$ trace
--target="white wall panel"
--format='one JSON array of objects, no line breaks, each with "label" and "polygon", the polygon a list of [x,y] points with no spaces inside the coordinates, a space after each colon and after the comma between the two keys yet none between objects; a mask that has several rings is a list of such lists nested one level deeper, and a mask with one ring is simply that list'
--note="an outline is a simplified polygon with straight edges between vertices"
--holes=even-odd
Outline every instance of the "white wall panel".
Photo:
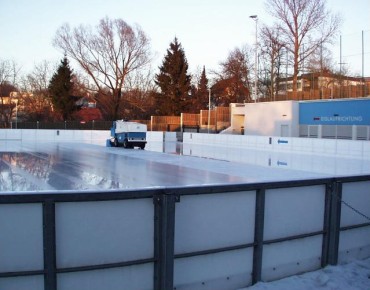
[{"label": "white wall panel", "polygon": [[9,129],[3,129],[1,130],[0,131],[0,140],[6,139],[7,134],[7,130]]},{"label": "white wall panel", "polygon": [[153,131],[148,131],[147,134],[146,139],[147,137],[147,141],[159,141],[163,142],[164,138],[163,132]]},{"label": "white wall panel", "polygon": [[154,234],[153,223],[153,203],[151,199],[136,200],[68,203],[61,203],[56,205],[56,219],[57,267],[68,267],[99,264],[120,262],[153,257],[153,238]]},{"label": "white wall panel", "polygon": [[174,267],[174,287],[177,290],[193,290],[197,289],[212,290],[233,290],[241,288],[251,284],[251,278],[253,259],[253,252],[251,248],[246,249],[226,252],[214,254],[187,258],[176,259]]},{"label": "white wall panel", "polygon": [[43,229],[42,208],[42,204],[0,204],[0,272],[24,271],[31,270],[39,270],[43,269]]},{"label": "white wall panel", "polygon": [[322,236],[316,236],[297,240],[283,242],[264,246],[262,264],[262,281],[270,281],[297,274],[318,269],[321,267]]},{"label": "white wall panel", "polygon": [[319,231],[323,229],[323,224],[325,201],[325,186],[310,186],[306,187],[301,187],[267,190],[265,200],[265,216],[264,239],[267,240],[296,235],[311,232]]},{"label": "white wall panel", "polygon": [[348,263],[357,260],[365,259],[370,257],[370,226],[366,227],[354,229],[343,231],[340,234],[339,246],[338,255],[338,263]]},{"label": "white wall panel", "polygon": [[164,132],[165,136],[165,140],[166,142],[169,141],[177,141],[176,132]]},{"label": "white wall panel", "polygon": [[237,245],[253,242],[254,236],[254,224],[255,192],[238,192],[232,193],[203,195],[185,196],[181,197],[181,202],[176,204],[176,219],[175,242],[175,253],[184,253]]},{"label": "white wall panel", "polygon": [[342,193],[342,200],[346,204],[342,203],[341,210],[341,226],[347,226],[359,224],[369,222],[369,220],[360,214],[370,217],[370,181],[363,181],[365,182],[345,183],[343,184]]},{"label": "white wall panel", "polygon": [[5,131],[5,139],[10,140],[21,140],[22,136],[22,130],[20,129],[4,129]]},{"label": "white wall panel", "polygon": [[101,270],[91,271],[72,273],[58,274],[58,290],[149,290],[153,289],[153,280],[154,270],[153,264],[143,264],[145,265],[140,265],[121,268],[117,268]]},{"label": "white wall panel", "polygon": [[[36,131],[36,141],[44,140],[53,141],[55,140],[55,136],[56,136],[58,130],[48,130],[42,129],[44,130],[33,130]],[[26,131],[25,129],[24,131]],[[28,129],[27,131],[29,131]]]},{"label": "white wall panel", "polygon": [[5,290],[43,290],[44,288],[44,280],[43,276],[29,276],[25,277],[18,277],[4,278],[0,278],[0,289]]},{"label": "white wall panel", "polygon": [[[78,141],[83,141],[88,142],[92,140],[92,131],[88,130],[71,130],[72,134],[68,136],[66,136],[67,138],[70,137],[72,141],[73,140]],[[66,132],[61,132],[61,134],[66,134]],[[108,135],[107,138],[109,137]]]},{"label": "white wall panel", "polygon": [[32,141],[36,140],[37,136],[36,135],[37,130],[22,130],[22,140],[27,140],[28,142],[28,140]]}]

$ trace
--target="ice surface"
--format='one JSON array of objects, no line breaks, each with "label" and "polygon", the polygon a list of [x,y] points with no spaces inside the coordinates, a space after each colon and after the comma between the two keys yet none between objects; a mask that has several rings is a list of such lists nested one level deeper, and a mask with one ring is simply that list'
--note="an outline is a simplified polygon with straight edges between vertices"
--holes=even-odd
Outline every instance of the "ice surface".
[{"label": "ice surface", "polygon": [[88,144],[60,142],[36,142],[6,141],[0,144],[0,192],[12,192],[50,190],[101,190],[150,187],[157,186],[182,186],[212,184],[244,183],[304,179],[345,175],[370,174],[370,160],[333,156],[321,156],[304,153],[305,154],[249,149],[233,148],[199,145],[180,144],[175,142],[148,144],[147,150],[132,150]]}]

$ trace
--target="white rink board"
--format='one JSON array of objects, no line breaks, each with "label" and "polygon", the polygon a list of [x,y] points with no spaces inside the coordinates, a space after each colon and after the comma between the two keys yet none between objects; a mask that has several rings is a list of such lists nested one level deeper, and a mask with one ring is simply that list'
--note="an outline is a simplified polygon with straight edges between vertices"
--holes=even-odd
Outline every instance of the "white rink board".
[{"label": "white rink board", "polygon": [[349,226],[369,222],[365,217],[354,211],[351,207],[355,209],[365,216],[370,217],[370,181],[363,181],[365,182],[348,183],[344,183],[342,189],[342,200],[346,203],[342,203],[341,210],[341,226]]},{"label": "white rink board", "polygon": [[234,148],[257,148],[260,150],[265,150],[297,152],[303,152],[317,154],[336,155],[361,158],[370,159],[370,142],[366,141],[355,141],[351,140],[302,138],[284,137],[274,137],[243,135],[215,134],[194,133],[186,132],[183,136],[183,144],[193,144],[219,146]]},{"label": "white rink board", "polygon": [[321,267],[322,236],[320,235],[297,240],[287,241],[275,244],[265,245],[263,250],[262,269],[262,281],[270,281],[296,274],[316,270]]},{"label": "white rink board", "polygon": [[118,290],[116,289],[125,290],[152,290],[153,286],[154,264],[146,264],[144,265],[139,265],[122,268],[118,268],[72,273],[58,274],[58,290]]},{"label": "white rink board", "polygon": [[175,242],[175,254],[185,253],[238,245],[243,244],[252,243],[254,239],[254,233],[255,191],[248,192],[239,192],[233,193],[186,196],[181,197],[181,202],[176,204],[176,219]]},{"label": "white rink board", "polygon": [[193,290],[197,289],[212,290],[232,290],[242,288],[243,286],[251,284],[251,279],[253,260],[253,250],[249,248],[247,249],[238,250],[194,257],[176,259],[174,266],[174,288],[181,290]]},{"label": "white rink board", "polygon": [[153,207],[153,203],[151,199],[142,199],[138,200],[110,201],[99,202],[56,203],[56,232],[57,254],[57,266],[61,268],[110,263],[149,258],[154,257],[153,248],[153,239],[154,233],[153,218],[154,214]]},{"label": "white rink board", "polygon": [[9,290],[43,290],[44,288],[44,280],[43,276],[28,276],[24,277],[18,277],[4,278],[0,278],[0,289]]},{"label": "white rink board", "polygon": [[323,228],[324,221],[325,193],[325,186],[314,186],[287,188],[268,190],[266,190],[265,199],[264,239],[269,240],[312,232],[321,231]]},{"label": "white rink board", "polygon": [[367,227],[354,229],[343,231],[340,234],[338,256],[338,263],[348,263],[357,260],[365,259],[370,257],[370,226]]},{"label": "white rink board", "polygon": [[42,269],[44,265],[43,259],[43,243],[42,204],[0,204],[0,243],[1,247],[0,256],[0,272],[26,271],[31,270],[38,270]]}]

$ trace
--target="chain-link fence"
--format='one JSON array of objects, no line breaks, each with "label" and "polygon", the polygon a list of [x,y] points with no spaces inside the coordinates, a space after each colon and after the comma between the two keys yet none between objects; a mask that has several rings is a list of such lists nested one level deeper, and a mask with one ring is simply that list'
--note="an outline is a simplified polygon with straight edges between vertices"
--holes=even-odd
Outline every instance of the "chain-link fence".
[{"label": "chain-link fence", "polygon": [[9,128],[14,129],[61,129],[70,130],[109,130],[112,125],[112,121],[97,121],[83,122],[77,121],[45,122],[37,121],[35,122],[11,122]]}]

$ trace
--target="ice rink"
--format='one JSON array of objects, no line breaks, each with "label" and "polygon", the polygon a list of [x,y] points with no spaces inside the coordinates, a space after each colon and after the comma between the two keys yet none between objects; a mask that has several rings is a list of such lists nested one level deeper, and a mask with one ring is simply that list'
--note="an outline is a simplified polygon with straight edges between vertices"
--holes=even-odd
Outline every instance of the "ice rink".
[{"label": "ice rink", "polygon": [[61,142],[41,142],[1,141],[0,146],[0,192],[7,192],[69,190],[100,190],[170,186],[183,186],[212,184],[249,183],[317,178],[350,175],[370,174],[370,158],[354,158],[293,152],[295,153],[251,149],[231,148],[215,146],[184,144],[176,142],[149,142],[145,150],[105,147],[105,144],[89,144]]},{"label": "ice rink", "polygon": [[[370,174],[370,160],[368,143],[359,143],[364,150],[355,150],[355,143],[346,142],[348,150],[330,150],[337,153],[315,153],[297,149],[298,142],[310,143],[308,139],[296,140],[286,139],[284,145],[292,145],[288,148],[263,141],[258,147],[234,142],[206,142],[211,145],[172,142],[149,141],[145,150],[107,147],[102,140],[88,143],[69,141],[18,141],[6,139],[0,140],[0,191],[4,201],[2,205],[3,253],[2,274],[8,277],[0,282],[14,289],[42,289],[46,278],[42,274],[14,279],[6,273],[45,273],[48,266],[43,264],[46,251],[55,251],[56,259],[52,261],[59,289],[94,289],[123,287],[127,289],[153,289],[155,250],[163,244],[153,242],[162,234],[159,230],[165,219],[153,218],[168,211],[170,200],[177,210],[172,213],[174,228],[173,234],[168,234],[164,239],[173,246],[172,260],[174,273],[171,278],[176,288],[193,289],[215,289],[216,284],[221,289],[346,289],[350,288],[365,289],[368,285],[369,261],[338,267],[329,266],[314,272],[268,283],[259,283],[249,288],[255,265],[253,246],[258,243],[264,246],[259,260],[262,281],[269,281],[320,268],[322,259],[329,262],[329,252],[324,250],[331,240],[325,237],[332,227],[325,222],[338,203],[332,197],[340,192],[342,200],[340,220],[329,221],[337,226],[339,237],[337,259],[342,263],[357,259],[368,258],[369,248],[368,209],[369,199],[367,190],[369,182],[361,179],[339,180],[308,185],[303,182],[293,190],[287,188],[285,182],[265,191],[268,182],[300,180]],[[72,202],[68,199],[78,191],[98,191],[100,196],[111,190],[167,187],[182,186],[181,203],[173,199],[157,199],[140,198],[140,192],[130,199]],[[216,192],[212,194],[184,193],[183,187],[241,183],[254,183],[256,190],[231,192]],[[26,199],[24,204],[7,204],[7,194],[24,197],[33,192],[38,192],[36,201]],[[45,247],[44,244],[48,231],[54,232],[57,246]],[[340,147],[336,140],[318,140],[320,150],[323,144],[335,149]],[[133,272],[132,266],[120,266],[128,262],[136,263],[144,259],[151,261],[138,265]],[[54,193],[63,193],[63,201],[54,202]],[[258,242],[256,231],[257,225],[263,240]],[[101,270],[86,271],[86,267],[97,267]],[[263,221],[257,216],[263,211]]]}]

